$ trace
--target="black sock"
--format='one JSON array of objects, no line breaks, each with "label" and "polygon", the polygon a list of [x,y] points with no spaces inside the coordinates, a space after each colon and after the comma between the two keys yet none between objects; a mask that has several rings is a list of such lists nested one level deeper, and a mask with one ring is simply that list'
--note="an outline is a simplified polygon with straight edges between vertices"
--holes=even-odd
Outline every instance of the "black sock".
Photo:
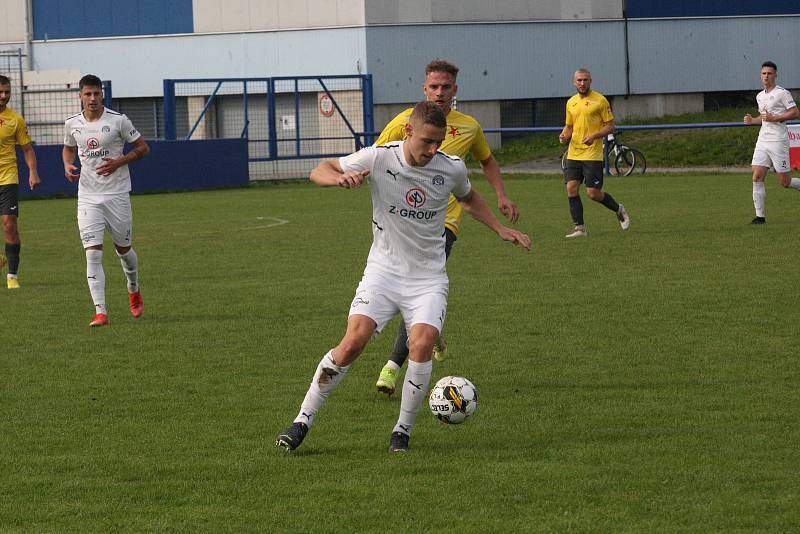
[{"label": "black sock", "polygon": [[605,193],[603,200],[600,201],[601,204],[609,209],[615,213],[619,212],[619,205],[615,199],[608,193]]},{"label": "black sock", "polygon": [[401,367],[407,358],[409,353],[407,333],[404,322],[402,318],[399,326],[394,348],[390,357],[390,360],[394,362]]},{"label": "black sock", "polygon": [[584,226],[583,209],[582,202],[580,196],[576,196],[574,197],[568,197],[571,216],[573,221],[576,226]]},{"label": "black sock", "polygon": [[7,258],[8,262],[8,273],[14,275],[18,273],[20,258],[20,252],[21,244],[19,243],[15,244],[7,243],[5,245],[5,254]]}]

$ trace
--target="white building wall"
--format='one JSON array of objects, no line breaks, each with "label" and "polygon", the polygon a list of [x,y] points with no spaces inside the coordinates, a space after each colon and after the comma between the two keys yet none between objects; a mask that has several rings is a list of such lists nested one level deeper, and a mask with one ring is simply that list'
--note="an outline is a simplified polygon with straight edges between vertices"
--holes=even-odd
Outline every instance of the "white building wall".
[{"label": "white building wall", "polygon": [[21,43],[25,41],[26,35],[26,23],[25,19],[26,5],[27,0],[0,0],[0,44],[7,43]]},{"label": "white building wall", "polygon": [[332,74],[357,74],[360,67],[366,65],[364,28],[330,29],[209,35],[187,35],[156,37],[142,37],[36,42],[33,63],[36,70],[63,69],[77,69],[83,74],[93,73],[104,79],[112,80],[114,97],[143,97],[163,95],[163,79],[178,78],[263,77]]},{"label": "white building wall", "polygon": [[364,0],[227,0],[223,2],[216,0],[193,0],[193,13],[194,31],[198,33],[209,32],[291,29],[300,29],[365,25]]},{"label": "white building wall", "polygon": [[394,0],[365,0],[366,24],[373,24],[451,22],[486,22],[509,21],[597,19],[622,18],[622,0],[405,0],[401,2]]}]

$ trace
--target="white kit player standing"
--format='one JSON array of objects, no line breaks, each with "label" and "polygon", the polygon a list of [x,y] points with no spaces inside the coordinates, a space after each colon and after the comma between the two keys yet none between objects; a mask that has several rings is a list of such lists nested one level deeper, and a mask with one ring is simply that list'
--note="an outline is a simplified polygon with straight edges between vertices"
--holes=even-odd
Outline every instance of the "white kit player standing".
[{"label": "white kit player standing", "polygon": [[766,223],[765,208],[766,189],[763,183],[769,169],[773,168],[778,175],[782,187],[800,190],[800,179],[790,177],[788,128],[784,122],[799,117],[800,113],[790,92],[776,84],[777,74],[777,66],[771,60],[762,64],[760,75],[762,84],[764,88],[756,97],[760,116],[754,117],[749,114],[744,115],[744,124],[760,124],[761,127],[752,160],[753,201],[756,215],[751,224],[762,224]]},{"label": "white kit player standing", "polygon": [[503,226],[476,192],[471,187],[463,160],[437,151],[445,137],[446,119],[441,109],[434,102],[419,102],[410,116],[404,141],[365,148],[346,157],[321,163],[311,172],[310,179],[320,186],[359,187],[367,178],[370,185],[373,208],[372,218],[373,240],[364,274],[351,305],[346,333],[340,343],[322,357],[294,423],[277,437],[276,444],[292,451],[302,443],[319,409],[373,336],[381,331],[397,313],[401,313],[409,334],[409,364],[402,390],[400,415],[391,435],[389,452],[407,451],[410,433],[420,407],[427,393],[432,367],[431,361],[433,346],[443,327],[447,304],[448,280],[445,268],[445,216],[449,194],[453,193],[475,219],[487,225],[503,239],[529,249],[531,240],[524,233]]},{"label": "white kit player standing", "polygon": [[[71,182],[79,179],[78,198],[78,225],[87,260],[87,280],[95,308],[95,315],[89,326],[102,326],[109,323],[105,297],[105,276],[102,263],[104,234],[106,227],[110,230],[113,242],[127,280],[130,309],[134,317],[140,317],[144,308],[138,281],[138,258],[131,245],[132,235],[132,213],[130,199],[131,182],[128,164],[149,155],[149,147],[127,116],[103,107],[102,81],[94,75],[86,75],[78,82],[83,112],[65,120],[64,146],[62,153],[65,177]],[[133,149],[123,155],[125,142],[133,144]],[[79,170],[74,164],[77,151],[81,166]]]}]

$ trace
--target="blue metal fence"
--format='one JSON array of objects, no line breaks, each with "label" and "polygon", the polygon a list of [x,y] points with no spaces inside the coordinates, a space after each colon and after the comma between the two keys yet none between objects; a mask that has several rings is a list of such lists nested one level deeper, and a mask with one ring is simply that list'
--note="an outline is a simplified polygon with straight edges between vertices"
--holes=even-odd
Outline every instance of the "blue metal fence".
[{"label": "blue metal fence", "polygon": [[[656,124],[636,125],[616,125],[615,131],[651,130],[658,129],[688,129],[709,128],[732,127],[752,127],[742,122],[715,122],[711,123]],[[497,133],[516,134],[553,133],[562,132],[563,126],[556,127],[528,127],[506,128],[483,128],[485,134]],[[369,131],[360,133],[356,144],[364,144],[378,136],[380,132]],[[609,162],[607,158],[608,151],[607,140],[604,139],[604,156],[605,173],[609,175]],[[791,121],[786,121],[786,124],[800,124],[800,120],[793,120]]]},{"label": "blue metal fence", "polygon": [[298,174],[305,171],[309,160],[337,157],[351,152],[360,147],[361,132],[374,130],[372,75],[333,75],[323,76],[240,78],[168,79],[163,81],[165,139],[245,138],[249,144],[248,158],[254,175]]}]

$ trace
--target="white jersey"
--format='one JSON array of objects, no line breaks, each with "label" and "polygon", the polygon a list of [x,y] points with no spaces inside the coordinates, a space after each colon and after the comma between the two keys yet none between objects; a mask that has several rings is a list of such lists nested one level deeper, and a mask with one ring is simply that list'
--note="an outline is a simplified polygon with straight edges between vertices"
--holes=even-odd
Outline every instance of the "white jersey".
[{"label": "white jersey", "polygon": [[104,162],[103,158],[115,159],[122,156],[125,143],[132,143],[141,136],[126,115],[105,108],[99,119],[89,122],[81,112],[67,119],[65,123],[64,145],[77,148],[81,166],[78,194],[111,194],[126,193],[132,190],[128,165],[121,166],[108,176],[99,176],[95,169]]},{"label": "white jersey", "polygon": [[[759,113],[767,112],[773,114],[781,114],[796,106],[793,98],[790,92],[780,86],[776,85],[772,90],[768,92],[761,90],[756,97]],[[786,124],[781,122],[762,122],[759,134],[758,140],[767,142],[778,141],[788,142],[788,129]]]},{"label": "white jersey", "polygon": [[424,166],[412,166],[405,160],[402,141],[380,146],[368,147],[348,156],[340,158],[340,167],[346,171],[369,170],[368,182],[370,186],[373,206],[373,240],[364,274],[383,273],[410,278],[446,278],[445,265],[445,215],[450,193],[462,198],[472,190],[465,165],[460,158],[447,155],[440,151]]}]

